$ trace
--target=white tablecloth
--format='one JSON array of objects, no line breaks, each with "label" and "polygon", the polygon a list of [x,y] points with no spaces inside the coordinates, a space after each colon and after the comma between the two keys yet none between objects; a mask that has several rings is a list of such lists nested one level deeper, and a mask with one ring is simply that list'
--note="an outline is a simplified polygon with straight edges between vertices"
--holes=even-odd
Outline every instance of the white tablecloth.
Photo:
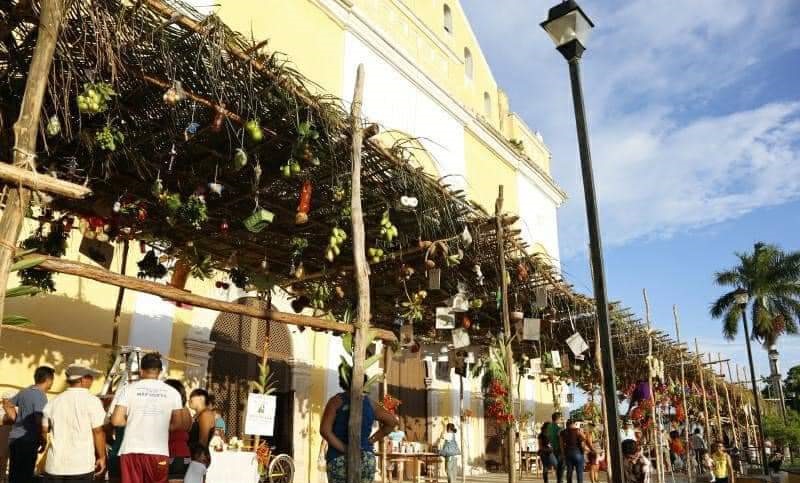
[{"label": "white tablecloth", "polygon": [[222,452],[211,451],[211,463],[207,471],[206,483],[257,483],[259,479],[258,470],[258,464],[255,457],[255,453],[251,452],[226,451]]}]

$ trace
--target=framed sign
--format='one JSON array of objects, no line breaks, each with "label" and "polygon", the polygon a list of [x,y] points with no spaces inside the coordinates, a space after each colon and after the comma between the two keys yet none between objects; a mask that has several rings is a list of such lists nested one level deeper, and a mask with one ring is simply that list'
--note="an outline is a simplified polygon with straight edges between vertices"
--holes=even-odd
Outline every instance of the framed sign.
[{"label": "framed sign", "polygon": [[435,329],[455,329],[455,316],[449,308],[445,307],[436,307],[436,320]]},{"label": "framed sign", "polygon": [[538,318],[525,318],[523,322],[523,340],[538,341],[540,337],[541,320]]},{"label": "framed sign", "polygon": [[276,396],[266,395],[254,393],[250,393],[248,396],[246,417],[245,418],[245,427],[244,434],[249,435],[273,436],[276,408]]}]

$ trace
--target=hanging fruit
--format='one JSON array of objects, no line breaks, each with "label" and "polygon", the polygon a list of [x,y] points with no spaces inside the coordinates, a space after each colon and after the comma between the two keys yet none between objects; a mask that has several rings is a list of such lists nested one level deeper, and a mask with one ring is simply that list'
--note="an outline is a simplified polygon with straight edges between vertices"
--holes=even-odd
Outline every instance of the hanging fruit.
[{"label": "hanging fruit", "polygon": [[248,161],[248,157],[247,152],[240,148],[237,148],[234,153],[233,162],[234,169],[237,171],[241,170],[243,167],[247,165]]},{"label": "hanging fruit", "polygon": [[345,197],[346,193],[344,187],[340,186],[335,186],[333,189],[332,194],[334,201],[339,202],[343,201]]},{"label": "hanging fruit", "polygon": [[263,132],[261,128],[260,123],[257,119],[250,119],[245,124],[245,130],[247,133],[250,140],[257,143],[263,140]]},{"label": "hanging fruit", "polygon": [[220,230],[222,233],[227,234],[229,230],[229,224],[227,220],[223,220],[220,225]]},{"label": "hanging fruit", "polygon": [[144,206],[140,205],[137,209],[136,215],[137,219],[139,222],[143,222],[147,220],[148,213],[146,208]]},{"label": "hanging fruit", "polygon": [[47,136],[54,137],[61,133],[61,124],[59,119],[56,115],[52,115],[48,120],[46,127]]},{"label": "hanging fruit", "polygon": [[80,113],[95,114],[103,112],[108,108],[108,103],[111,99],[116,94],[110,84],[103,82],[97,83],[88,83],[84,84],[84,91],[77,96],[77,103]]},{"label": "hanging fruit", "polygon": [[186,93],[182,86],[182,83],[179,81],[174,81],[173,86],[166,91],[163,96],[163,100],[166,104],[170,105],[174,105],[181,101],[186,99]]},{"label": "hanging fruit", "polygon": [[383,213],[380,225],[381,223],[381,228],[380,233],[386,242],[392,243],[393,239],[398,236],[399,232],[397,228],[391,221],[389,215],[389,211],[387,210]]},{"label": "hanging fruit", "polygon": [[313,186],[310,180],[305,180],[302,186],[299,199],[299,203],[296,215],[295,222],[298,225],[302,225],[308,222],[309,217],[308,215],[310,210],[312,190]]},{"label": "hanging fruit", "polygon": [[296,160],[292,158],[287,161],[287,163],[282,166],[281,169],[282,177],[289,178],[300,173],[302,169],[300,163]]},{"label": "hanging fruit", "polygon": [[338,227],[333,227],[331,235],[329,238],[329,244],[326,249],[325,256],[328,261],[331,262],[340,254],[341,248],[340,250],[341,245],[347,238],[347,233],[342,229]]},{"label": "hanging fruit", "polygon": [[384,249],[372,247],[368,249],[368,253],[370,258],[370,263],[379,263],[383,259],[384,253]]},{"label": "hanging fruit", "polygon": [[114,127],[106,126],[101,130],[95,133],[95,138],[100,148],[107,151],[116,151],[117,147],[123,143],[125,138],[124,134]]}]

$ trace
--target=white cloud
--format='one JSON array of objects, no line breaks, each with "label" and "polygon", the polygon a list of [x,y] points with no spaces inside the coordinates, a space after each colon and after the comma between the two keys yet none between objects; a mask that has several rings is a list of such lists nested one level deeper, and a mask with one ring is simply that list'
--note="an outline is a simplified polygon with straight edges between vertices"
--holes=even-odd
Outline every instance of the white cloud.
[{"label": "white cloud", "polygon": [[[597,25],[583,64],[583,75],[605,244],[620,245],[635,239],[664,236],[738,217],[752,210],[800,197],[800,103],[779,99],[756,102],[769,84],[760,68],[769,60],[800,46],[800,30],[794,28],[800,13],[794,1],[751,2],[746,0],[674,0],[639,0],[607,2],[584,0],[581,4]],[[585,218],[566,65],[538,24],[554,2],[462,0],[500,84],[510,93],[512,106],[535,128],[541,131],[553,152],[554,175],[573,198],[560,212],[561,242],[565,258],[582,252],[586,244]],[[515,48],[507,48],[511,38]]]}]

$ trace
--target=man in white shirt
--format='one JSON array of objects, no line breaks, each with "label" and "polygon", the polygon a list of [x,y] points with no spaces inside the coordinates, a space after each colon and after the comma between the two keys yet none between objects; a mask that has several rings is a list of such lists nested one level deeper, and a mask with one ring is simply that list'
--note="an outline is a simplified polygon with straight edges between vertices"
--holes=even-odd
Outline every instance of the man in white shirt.
[{"label": "man in white shirt", "polygon": [[170,431],[186,427],[180,395],[176,390],[158,379],[163,368],[160,353],[149,353],[142,358],[140,364],[140,380],[123,388],[117,395],[111,421],[113,425],[118,427],[125,426],[125,433],[119,453],[120,457],[122,483],[168,483],[169,458],[168,441]]},{"label": "man in white shirt", "polygon": [[73,364],[66,369],[68,389],[44,406],[42,422],[42,439],[46,440],[47,434],[51,433],[51,443],[48,450],[45,467],[44,483],[53,483],[67,481],[80,483],[93,481],[95,475],[103,474],[106,466],[106,448],[103,427],[106,414],[98,397],[90,395],[89,388],[99,372],[78,364]]}]

